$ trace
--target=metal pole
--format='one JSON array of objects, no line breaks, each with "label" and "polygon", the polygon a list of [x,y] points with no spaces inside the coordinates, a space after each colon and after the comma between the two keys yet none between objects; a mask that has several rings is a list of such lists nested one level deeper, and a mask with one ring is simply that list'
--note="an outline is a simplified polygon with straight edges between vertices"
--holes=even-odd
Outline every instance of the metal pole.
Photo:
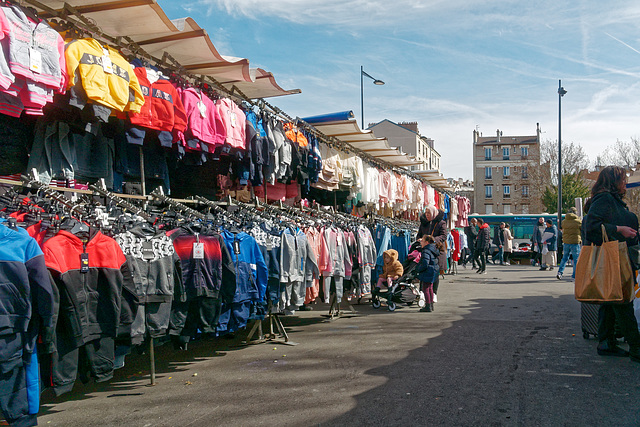
[{"label": "metal pole", "polygon": [[363,92],[363,74],[364,76],[363,66],[361,66],[361,71],[360,75],[361,79],[361,129],[365,129],[364,124],[364,111]]},{"label": "metal pole", "polygon": [[558,126],[558,211],[557,213],[558,221],[557,225],[559,229],[561,227],[562,209],[562,168],[561,129],[561,101],[562,97],[566,92],[561,85],[561,80],[559,80],[558,95],[559,95]]},{"label": "metal pole", "polygon": [[153,386],[156,384],[155,377],[155,360],[154,345],[154,341],[152,337],[149,337],[149,341],[150,373],[150,385]]},{"label": "metal pole", "polygon": [[142,195],[146,197],[145,169],[144,160],[143,146],[139,146],[140,165],[141,183]]}]

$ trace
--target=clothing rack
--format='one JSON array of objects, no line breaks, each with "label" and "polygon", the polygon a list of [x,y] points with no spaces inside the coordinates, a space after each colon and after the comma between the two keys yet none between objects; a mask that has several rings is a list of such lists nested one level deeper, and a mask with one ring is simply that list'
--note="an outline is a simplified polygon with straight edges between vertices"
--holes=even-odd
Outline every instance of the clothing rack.
[{"label": "clothing rack", "polygon": [[107,198],[126,210],[127,210],[149,222],[153,223],[153,218],[141,208],[130,203],[126,201],[114,193],[107,190],[105,184],[104,179],[101,179],[98,184],[90,184],[88,188],[102,196]]},{"label": "clothing rack", "polygon": [[34,170],[31,176],[21,175],[22,186],[24,187],[36,189],[37,191],[42,193],[47,197],[68,209],[72,217],[74,212],[77,212],[79,216],[87,216],[82,205],[74,203],[74,202],[47,185],[42,183],[38,179],[37,174]]},{"label": "clothing rack", "polygon": [[164,195],[162,188],[158,187],[150,194],[153,198],[157,199],[169,205],[177,210],[188,214],[198,219],[205,221],[207,217],[203,214],[187,206],[182,203],[175,201],[175,200]]}]

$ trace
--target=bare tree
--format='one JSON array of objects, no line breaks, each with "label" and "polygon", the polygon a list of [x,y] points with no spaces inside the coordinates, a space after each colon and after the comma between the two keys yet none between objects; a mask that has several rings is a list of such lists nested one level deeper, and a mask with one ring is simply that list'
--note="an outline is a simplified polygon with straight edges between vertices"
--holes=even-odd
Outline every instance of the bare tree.
[{"label": "bare tree", "polygon": [[607,147],[599,157],[600,165],[606,166],[607,165],[616,165],[625,167],[627,169],[635,168],[640,160],[640,139],[633,137],[627,142],[618,140],[612,145]]},{"label": "bare tree", "polygon": [[[568,143],[564,142],[562,146],[562,175],[573,175],[589,167],[589,160],[582,146],[574,142]],[[541,143],[541,164],[548,163],[549,173],[548,177],[551,181],[546,181],[557,185],[558,179],[558,148],[557,141],[551,140],[546,140]]]}]

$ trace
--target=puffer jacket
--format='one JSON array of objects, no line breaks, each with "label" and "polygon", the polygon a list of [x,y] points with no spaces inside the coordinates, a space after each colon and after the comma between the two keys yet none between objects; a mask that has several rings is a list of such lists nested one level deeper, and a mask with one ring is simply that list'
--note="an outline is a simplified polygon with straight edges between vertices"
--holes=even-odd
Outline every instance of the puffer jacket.
[{"label": "puffer jacket", "polygon": [[[389,277],[393,278],[402,276],[404,272],[403,266],[398,260],[398,253],[395,249],[390,249],[383,252],[383,260],[384,260],[383,271],[381,277]],[[384,255],[387,255],[386,258]]]},{"label": "puffer jacket", "polygon": [[440,254],[434,243],[431,243],[422,248],[420,261],[415,271],[418,273],[418,277],[422,282],[433,283],[439,275],[439,267],[438,258]]},{"label": "puffer jacket", "polygon": [[582,244],[581,231],[582,221],[576,214],[568,213],[562,223],[562,240],[564,244]]}]

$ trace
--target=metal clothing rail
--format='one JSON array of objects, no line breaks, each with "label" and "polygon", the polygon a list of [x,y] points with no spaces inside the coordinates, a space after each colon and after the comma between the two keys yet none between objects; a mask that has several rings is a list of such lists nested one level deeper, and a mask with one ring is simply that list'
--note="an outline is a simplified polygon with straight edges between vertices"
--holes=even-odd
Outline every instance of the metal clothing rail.
[{"label": "metal clothing rail", "polygon": [[203,214],[165,195],[164,194],[161,187],[158,187],[149,195],[171,206],[177,210],[188,214],[203,221],[206,220],[206,216]]},{"label": "metal clothing rail", "polygon": [[128,202],[121,198],[117,195],[107,190],[105,184],[104,179],[100,179],[99,184],[93,184],[89,185],[89,189],[109,199],[114,202],[119,206],[131,212],[149,222],[153,222],[152,216],[145,212],[143,208],[134,205]]}]

